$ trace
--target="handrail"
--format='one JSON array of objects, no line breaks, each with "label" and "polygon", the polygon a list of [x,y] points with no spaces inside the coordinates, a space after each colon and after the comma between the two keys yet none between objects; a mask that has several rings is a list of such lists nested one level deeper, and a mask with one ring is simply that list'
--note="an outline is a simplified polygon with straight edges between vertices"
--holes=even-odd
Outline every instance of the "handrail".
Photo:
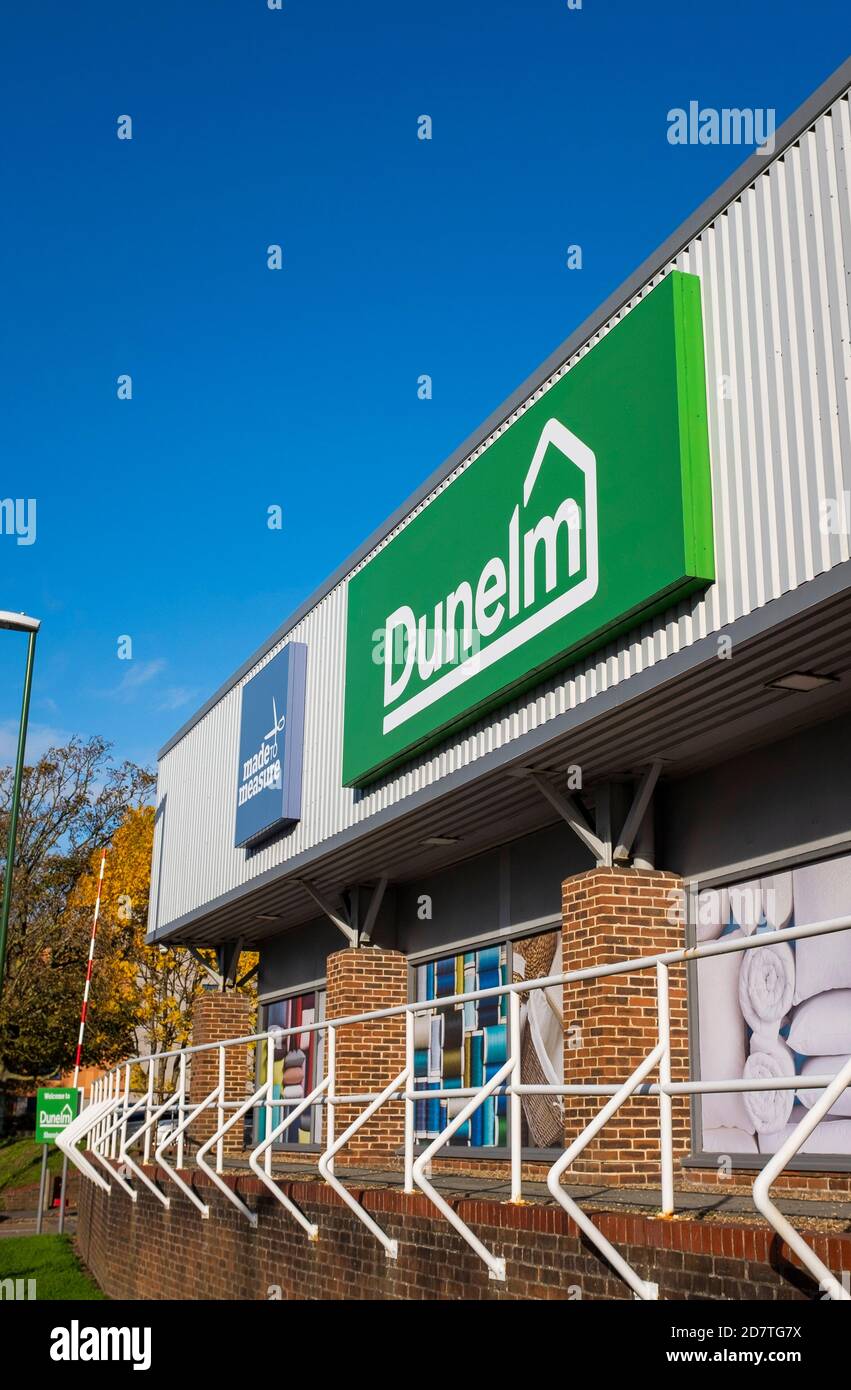
[{"label": "handrail", "polygon": [[[262,1086],[240,1106],[233,1115],[217,1126],[213,1133],[198,1150],[195,1156],[196,1165],[204,1172],[232,1205],[245,1217],[252,1229],[256,1229],[258,1220],[257,1216],[222,1179],[219,1174],[203,1160],[214,1145],[219,1146],[225,1135],[258,1101],[265,1098],[269,1083],[265,1081]],[[207,1101],[214,1099],[221,1105],[223,1098],[223,1087],[221,1081]]]},{"label": "handrail", "polygon": [[[58,1141],[81,1172],[108,1193],[110,1187],[75,1145],[90,1134],[92,1155],[133,1200],[138,1196],[108,1159],[114,1158],[119,1128],[123,1136],[119,1154],[138,1177],[141,1171],[125,1152],[145,1134],[146,1161],[151,1129],[159,1114],[178,1097],[179,1124],[156,1149],[154,1159],[205,1218],[211,1210],[162,1156],[172,1143],[178,1143],[178,1167],[182,1164],[183,1135],[202,1111],[215,1105],[219,1117],[213,1133],[194,1156],[197,1166],[255,1228],[258,1219],[222,1178],[224,1136],[248,1111],[264,1109],[267,1119],[265,1136],[248,1155],[248,1167],[313,1240],[319,1231],[273,1180],[271,1161],[274,1141],[313,1104],[325,1106],[326,1148],[317,1160],[319,1173],[394,1259],[399,1248],[334,1175],[334,1158],[380,1107],[392,1101],[404,1105],[404,1191],[421,1190],[488,1267],[491,1277],[504,1278],[504,1262],[481,1243],[424,1176],[427,1165],[490,1094],[508,1095],[512,1202],[522,1201],[521,1103],[523,1095],[606,1097],[606,1104],[552,1166],[546,1179],[552,1195],[640,1298],[655,1298],[656,1286],[637,1275],[561,1187],[559,1178],[629,1096],[658,1097],[663,1217],[674,1214],[672,1098],[679,1096],[726,1092],[797,1090],[800,1077],[672,1081],[671,1062],[668,966],[851,929],[851,915],[808,925],[701,943],[695,946],[476,990],[285,1028],[277,1026],[256,1034],[152,1054],[121,1064],[92,1085],[89,1105]],[[564,1083],[543,1085],[523,1084],[520,1074],[519,1002],[521,994],[555,985],[587,981],[649,969],[656,969],[658,1043],[623,1084]],[[508,996],[508,1060],[483,1087],[428,1092],[429,1097],[469,1098],[460,1111],[415,1159],[414,1106],[423,1096],[414,1079],[414,1017],[470,1002]],[[225,1098],[225,1049],[271,1042],[310,1032],[327,1032],[326,1075],[309,1094],[296,1102],[274,1096],[272,1046],[267,1047],[267,1080],[242,1103]],[[336,1037],[341,1028],[393,1017],[405,1017],[406,1066],[381,1092],[344,1096],[336,1092]],[[770,1200],[770,1186],[851,1081],[851,1063],[834,1075],[807,1076],[807,1089],[825,1091],[752,1184],[755,1207],[835,1299],[850,1297]],[[188,1058],[218,1048],[219,1083],[208,1096],[185,1114],[185,1079]],[[180,1058],[180,1087],[164,1106],[153,1108],[154,1068],[173,1057]],[[335,1138],[335,1110],[340,1104],[365,1103],[365,1107],[341,1136]],[[148,1068],[147,1095],[131,1103],[128,1092],[132,1062]],[[126,1119],[144,1105],[147,1119],[138,1134],[126,1142]],[[217,1148],[216,1171],[204,1160],[213,1147]],[[286,1114],[276,1125],[270,1123],[275,1110],[283,1105]],[[658,1066],[658,1082],[646,1079]],[[124,1095],[118,1082],[124,1068]],[[164,1206],[169,1201],[155,1188]]]},{"label": "handrail", "polygon": [[658,1286],[640,1278],[590,1219],[560,1185],[561,1175],[627,1099],[634,1094],[644,1077],[658,1065],[664,1053],[664,1047],[660,1042],[642,1061],[629,1078],[553,1165],[547,1176],[547,1187],[551,1194],[612,1265],[641,1300],[658,1299]]},{"label": "handrail", "polygon": [[327,1127],[327,1147],[318,1160],[318,1169],[321,1175],[359,1219],[382,1245],[388,1258],[396,1259],[398,1254],[398,1241],[389,1237],[357,1201],[350,1192],[336,1177],[333,1171],[333,1160],[350,1139],[377,1111],[385,1102],[395,1096],[400,1087],[409,1085],[413,1078],[408,1064],[370,1104],[355,1119],[338,1138],[334,1139],[334,1107],[338,1099],[333,1093],[336,1059],[336,1043],[337,1019],[328,1025],[328,1072],[332,1085],[329,1095],[330,1102]]},{"label": "handrail", "polygon": [[[105,1104],[105,1108],[100,1118],[99,1132],[92,1145],[91,1152],[134,1204],[139,1196],[111,1161],[110,1156],[101,1151],[101,1145],[115,1134],[124,1122],[124,1114],[123,1110],[124,1096],[115,1093]],[[106,1125],[105,1121],[111,1119],[113,1123]],[[117,1118],[111,1118],[117,1114]]]},{"label": "handrail", "polygon": [[98,1100],[93,1102],[87,1107],[67,1126],[58,1134],[56,1142],[58,1148],[78,1169],[81,1173],[109,1196],[112,1187],[97,1171],[85,1156],[75,1146],[99,1121],[104,1110],[110,1102]]},{"label": "handrail", "polygon": [[180,1176],[178,1172],[167,1163],[162,1156],[165,1150],[182,1137],[197,1117],[211,1102],[217,1098],[219,1089],[218,1084],[211,1093],[191,1109],[188,1115],[184,1116],[175,1129],[169,1133],[155,1151],[154,1160],[166,1174],[200,1212],[202,1219],[208,1219],[210,1212],[209,1205],[203,1202],[192,1189]]},{"label": "handrail", "polygon": [[[491,1079],[477,1091],[413,1163],[412,1175],[415,1182],[446,1219],[487,1265],[490,1278],[503,1282],[506,1277],[506,1260],[489,1251],[425,1177],[425,1170],[434,1156],[491,1094],[516,1070],[519,1078],[519,995],[515,993],[509,996],[509,1030],[510,1044],[508,1058]],[[424,1093],[413,1091],[418,1098]]]},{"label": "handrail", "polygon": [[330,1077],[326,1076],[313,1091],[289,1111],[286,1116],[254,1149],[249,1156],[249,1166],[276,1199],[306,1231],[309,1240],[314,1241],[318,1238],[318,1226],[310,1221],[274,1181],[269,1173],[260,1166],[259,1158],[269,1151],[275,1141],[298,1117],[321,1097],[329,1089]]},{"label": "handrail", "polygon": [[[128,1151],[131,1145],[137,1144],[142,1137],[147,1135],[163,1113],[174,1105],[177,1092],[175,1092],[149,1115],[137,1132],[128,1138],[123,1138],[119,1153],[119,1160],[123,1161],[167,1211],[170,1207],[170,1198],[166,1196],[137,1163],[129,1156]],[[144,1104],[148,1097],[143,1097],[126,1115],[132,1114],[139,1104]]]},{"label": "handrail", "polygon": [[775,1206],[769,1195],[773,1182],[843,1092],[851,1083],[851,1058],[849,1058],[814,1106],[809,1109],[803,1119],[757,1177],[753,1185],[753,1197],[756,1207],[781,1237],[798,1256],[804,1266],[828,1293],[832,1301],[851,1301],[851,1292],[845,1289]]}]

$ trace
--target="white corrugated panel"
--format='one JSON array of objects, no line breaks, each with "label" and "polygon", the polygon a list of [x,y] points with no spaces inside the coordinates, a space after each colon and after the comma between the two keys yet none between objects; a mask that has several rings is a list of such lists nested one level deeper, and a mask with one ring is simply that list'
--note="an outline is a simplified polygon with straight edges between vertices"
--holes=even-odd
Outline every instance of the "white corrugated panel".
[{"label": "white corrugated panel", "polygon": [[[848,271],[851,229],[848,177],[849,103],[843,97],[631,301],[626,313],[672,268],[695,272],[702,283],[716,550],[717,581],[697,600],[692,599],[572,669],[570,678],[551,679],[363,794],[341,787],[346,580],[321,600],[254,671],[290,640],[306,641],[309,651],[302,819],[293,832],[251,856],[233,847],[235,767],[240,701],[240,680],[160,762],[151,923],[161,927],[478,759],[819,574],[849,557],[849,535],[827,532],[820,523],[824,503],[851,488],[851,405]],[[611,328],[621,313],[604,327],[400,524],[407,523]]]}]

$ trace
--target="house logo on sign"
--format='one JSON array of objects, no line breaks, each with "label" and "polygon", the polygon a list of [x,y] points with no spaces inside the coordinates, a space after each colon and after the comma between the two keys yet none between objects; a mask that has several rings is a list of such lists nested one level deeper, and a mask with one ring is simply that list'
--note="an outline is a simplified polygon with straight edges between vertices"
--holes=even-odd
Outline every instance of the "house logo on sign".
[{"label": "house logo on sign", "polygon": [[[463,578],[452,591],[436,600],[433,611],[421,615],[403,604],[387,617],[383,630],[384,686],[383,734],[389,733],[504,658],[595,597],[599,580],[596,456],[592,450],[556,418],[550,418],[542,430],[523,483],[522,497],[506,520],[501,552],[487,561],[478,577]],[[548,449],[558,452],[564,476],[560,499],[552,511],[533,519],[535,492]],[[415,670],[421,688],[404,699]]]}]

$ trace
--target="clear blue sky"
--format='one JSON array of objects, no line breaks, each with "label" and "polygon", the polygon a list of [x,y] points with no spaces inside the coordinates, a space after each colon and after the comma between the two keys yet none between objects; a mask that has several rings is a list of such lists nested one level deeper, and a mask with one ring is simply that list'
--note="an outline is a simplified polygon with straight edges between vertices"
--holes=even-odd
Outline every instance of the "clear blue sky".
[{"label": "clear blue sky", "polygon": [[[588,0],[575,12],[562,0],[286,0],[280,13],[261,0],[45,0],[6,6],[2,23],[3,293],[0,497],[37,498],[37,542],[25,547],[0,534],[0,605],[42,617],[29,753],[73,732],[105,734],[121,755],[152,763],[158,747],[327,574],[746,157],[743,147],[669,145],[666,112],[677,105],[775,107],[779,124],[845,57],[848,9],[840,0],[680,3]],[[0,632],[0,760],[9,760],[25,640]],[[266,269],[268,244],[283,245],[284,269]],[[583,246],[583,270],[565,268],[567,245]],[[133,401],[118,401],[116,378],[132,374]],[[433,376],[433,400],[417,400],[417,376]],[[116,139],[117,117],[133,117],[133,141]],[[416,139],[419,115],[433,117],[432,142]],[[116,659],[120,635],[133,637],[133,662]],[[283,507],[283,530],[267,529],[269,505]]]}]

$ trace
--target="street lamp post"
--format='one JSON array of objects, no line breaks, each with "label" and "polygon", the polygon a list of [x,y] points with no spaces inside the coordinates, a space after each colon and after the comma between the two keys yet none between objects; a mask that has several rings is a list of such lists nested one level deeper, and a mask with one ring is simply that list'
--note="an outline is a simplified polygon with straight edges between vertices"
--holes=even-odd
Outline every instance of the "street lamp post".
[{"label": "street lamp post", "polygon": [[24,615],[0,610],[0,628],[28,633],[28,643],[22,707],[10,811],[5,861],[4,884],[2,906],[0,910],[0,994],[2,993],[5,965],[7,932],[10,909],[15,858],[18,816],[24,761],[36,638],[40,625],[40,620]]}]

